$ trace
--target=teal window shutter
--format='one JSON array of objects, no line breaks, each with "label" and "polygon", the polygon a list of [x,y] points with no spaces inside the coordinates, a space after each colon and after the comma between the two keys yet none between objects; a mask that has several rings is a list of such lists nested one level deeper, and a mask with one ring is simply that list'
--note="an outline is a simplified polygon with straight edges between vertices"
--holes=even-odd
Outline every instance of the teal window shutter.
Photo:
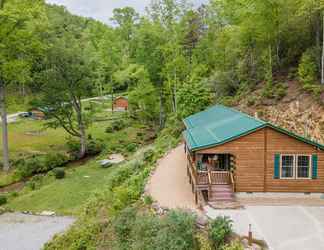
[{"label": "teal window shutter", "polygon": [[275,179],[279,179],[280,173],[280,154],[275,154],[274,163],[274,177]]},{"label": "teal window shutter", "polygon": [[318,171],[318,156],[316,155],[312,155],[312,179],[317,179]]}]

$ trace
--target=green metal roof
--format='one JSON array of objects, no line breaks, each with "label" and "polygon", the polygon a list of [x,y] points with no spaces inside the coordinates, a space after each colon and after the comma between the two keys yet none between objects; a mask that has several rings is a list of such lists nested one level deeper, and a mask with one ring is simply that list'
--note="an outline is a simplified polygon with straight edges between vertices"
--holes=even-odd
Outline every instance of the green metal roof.
[{"label": "green metal roof", "polygon": [[310,144],[324,150],[324,145],[315,142],[286,130],[278,127],[272,124],[250,116],[237,110],[220,105],[216,105],[208,109],[190,116],[184,119],[184,123],[186,127],[184,133],[184,137],[190,150],[196,150],[213,147],[231,141],[265,127],[270,127],[282,133],[286,134],[306,143]]}]

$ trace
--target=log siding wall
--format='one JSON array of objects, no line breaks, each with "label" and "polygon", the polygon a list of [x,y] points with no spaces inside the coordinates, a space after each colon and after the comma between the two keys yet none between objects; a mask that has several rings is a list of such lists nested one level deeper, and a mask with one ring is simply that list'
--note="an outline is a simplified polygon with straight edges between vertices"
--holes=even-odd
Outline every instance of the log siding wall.
[{"label": "log siding wall", "polygon": [[[236,191],[239,192],[324,192],[324,152],[318,150],[313,146],[302,142],[294,138],[277,131],[271,128],[264,128],[247,135],[239,138],[235,140],[222,145],[207,149],[197,151],[197,153],[213,154],[216,153],[229,153],[235,155],[236,168],[235,172],[236,184]],[[318,154],[318,175],[317,179],[274,179],[274,158],[275,154]]]}]

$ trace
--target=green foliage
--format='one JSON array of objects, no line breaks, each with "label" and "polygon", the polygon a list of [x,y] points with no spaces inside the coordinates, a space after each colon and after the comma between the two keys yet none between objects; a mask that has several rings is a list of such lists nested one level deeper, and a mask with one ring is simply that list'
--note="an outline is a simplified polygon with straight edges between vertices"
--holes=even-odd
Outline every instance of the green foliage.
[{"label": "green foliage", "polygon": [[123,120],[116,120],[112,122],[111,127],[113,131],[119,131],[123,129],[127,126],[127,123]]},{"label": "green foliage", "polygon": [[[86,148],[86,155],[91,156],[99,154],[104,148],[105,146],[102,140],[90,138],[88,138]],[[78,159],[81,145],[79,141],[74,139],[75,138],[69,137],[66,143],[67,148],[69,153],[73,159]]]},{"label": "green foliage", "polygon": [[0,206],[1,206],[7,203],[7,197],[3,195],[0,195]]},{"label": "green foliage", "polygon": [[317,73],[316,59],[312,54],[312,50],[306,50],[308,51],[304,52],[301,58],[298,68],[298,73],[299,79],[302,84],[302,86],[306,89],[315,84],[317,80]]},{"label": "green foliage", "polygon": [[131,240],[131,238],[129,237],[136,222],[137,212],[136,208],[132,207],[127,207],[129,208],[126,208],[122,211],[121,212],[118,217],[114,219],[113,224],[114,230],[117,237],[120,245],[125,246],[129,245]]},{"label": "green foliage", "polygon": [[216,249],[224,245],[224,244],[227,239],[232,233],[233,232],[232,225],[232,220],[228,217],[222,217],[220,216],[210,222],[208,228],[209,237],[213,244],[213,245]]},{"label": "green foliage", "polygon": [[286,96],[287,92],[287,88],[288,88],[285,84],[281,83],[277,83],[275,84],[271,82],[267,82],[265,86],[263,87],[262,92],[261,94],[263,98],[273,99],[277,100],[281,100],[282,98]]},{"label": "green foliage", "polygon": [[137,147],[136,143],[131,143],[126,146],[126,150],[131,153],[136,151]]},{"label": "green foliage", "polygon": [[152,197],[153,196],[147,195],[145,195],[143,199],[144,204],[147,205],[152,205],[154,201]]},{"label": "green foliage", "polygon": [[205,233],[198,233],[196,237],[197,237],[198,245],[200,250],[213,250],[213,248],[210,241],[208,237]]},{"label": "green foliage", "polygon": [[186,117],[192,114],[200,111],[206,108],[210,103],[210,93],[207,86],[202,82],[198,82],[188,83],[184,84],[179,90],[178,97],[178,106],[179,112],[182,118]]},{"label": "green foliage", "polygon": [[50,153],[45,155],[33,156],[29,158],[23,159],[18,160],[15,164],[16,166],[16,174],[21,178],[26,178],[39,173],[45,173],[55,168],[63,166],[69,162],[70,160],[66,155],[58,153]]},{"label": "green foliage", "polygon": [[234,241],[234,242],[229,243],[231,244],[226,245],[221,249],[223,250],[244,250],[244,248],[242,244],[238,241]]},{"label": "green foliage", "polygon": [[54,175],[56,179],[63,179],[65,176],[65,172],[64,168],[54,168],[53,171]]},{"label": "green foliage", "polygon": [[163,249],[184,250],[197,249],[197,245],[195,237],[196,230],[195,225],[195,217],[191,214],[180,211],[171,211],[163,218],[148,214],[142,215],[138,215],[136,210],[133,208],[127,208],[121,212],[113,224],[117,239],[115,243],[117,249],[132,249],[136,250]]},{"label": "green foliage", "polygon": [[158,106],[157,90],[149,80],[145,78],[141,81],[129,92],[129,96],[130,110],[132,116],[141,120],[146,123],[154,124],[158,118],[159,113]]}]

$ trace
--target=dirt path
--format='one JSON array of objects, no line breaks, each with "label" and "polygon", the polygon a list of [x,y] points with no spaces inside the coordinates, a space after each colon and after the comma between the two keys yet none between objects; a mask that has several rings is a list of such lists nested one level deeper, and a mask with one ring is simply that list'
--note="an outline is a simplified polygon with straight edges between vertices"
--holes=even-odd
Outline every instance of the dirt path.
[{"label": "dirt path", "polygon": [[197,209],[194,201],[194,196],[191,191],[191,187],[188,181],[186,170],[186,158],[183,145],[180,145],[159,161],[156,170],[149,180],[147,188],[148,193],[152,196],[152,198],[158,202],[160,206],[170,208],[174,208]]}]

